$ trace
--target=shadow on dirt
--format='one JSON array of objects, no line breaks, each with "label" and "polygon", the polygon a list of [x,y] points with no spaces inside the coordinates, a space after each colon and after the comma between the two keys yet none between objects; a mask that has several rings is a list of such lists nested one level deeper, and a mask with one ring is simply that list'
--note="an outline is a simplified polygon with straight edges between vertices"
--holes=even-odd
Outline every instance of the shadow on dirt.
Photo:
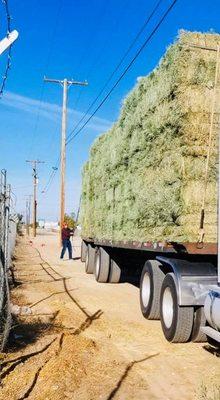
[{"label": "shadow on dirt", "polygon": [[152,355],[151,355],[136,361],[129,363],[121,377],[115,387],[111,392],[107,398],[107,400],[110,400],[114,398],[128,374],[135,364],[141,363],[155,357],[159,355],[159,353],[157,353]]},{"label": "shadow on dirt", "polygon": [[[14,318],[13,325],[9,337],[8,344],[6,350],[8,353],[16,351],[36,342],[39,337],[68,331],[70,335],[78,335],[89,327],[93,322],[101,317],[103,313],[102,310],[97,310],[94,314],[90,314],[71,293],[78,288],[68,289],[67,282],[70,277],[65,277],[60,274],[46,261],[42,257],[39,250],[35,249],[42,262],[40,264],[45,273],[52,278],[52,281],[61,281],[63,284],[63,290],[55,292],[45,297],[30,305],[30,309],[55,295],[66,294],[77,307],[82,312],[86,318],[85,319],[78,328],[72,327],[67,328],[56,323],[55,320],[60,310],[52,314],[48,314],[47,322],[43,321],[40,317],[41,314],[31,314]],[[17,284],[27,284],[28,282],[17,282]]]},{"label": "shadow on dirt", "polygon": [[87,317],[85,321],[81,324],[79,328],[78,328],[73,331],[73,335],[78,335],[87,329],[93,322],[95,320],[99,319],[103,314],[102,310],[98,310],[92,315]]},{"label": "shadow on dirt", "polygon": [[[31,308],[32,308],[37,305],[38,305],[46,300],[47,300],[53,297],[53,296],[66,293],[66,291],[58,291],[60,292],[56,292],[52,293],[49,295],[41,299],[36,302],[31,304],[30,307]],[[75,288],[68,291],[71,292],[79,289],[77,288]]]},{"label": "shadow on dirt", "polygon": [[[48,315],[50,321],[46,322],[42,322],[38,317],[38,320],[27,322],[22,320],[15,317],[13,319],[13,325],[10,332],[6,350],[7,354],[8,353],[14,352],[22,349],[26,347],[27,345],[35,343],[40,337],[46,334],[53,334],[61,331],[63,327],[60,327],[54,324],[54,321],[57,316],[59,312],[58,310],[56,313]],[[30,317],[34,317],[31,313]]]},{"label": "shadow on dirt", "polygon": [[[45,297],[30,305],[30,309],[57,294],[66,294],[71,300],[80,310],[84,314],[86,318],[85,319],[78,328],[72,327],[67,328],[63,326],[56,323],[55,320],[60,310],[53,314],[47,314],[48,318],[47,322],[42,321],[42,315],[38,314],[32,314],[18,317],[14,318],[13,325],[9,337],[8,344],[6,350],[8,353],[16,351],[26,347],[27,346],[34,343],[42,336],[54,334],[66,331],[73,335],[78,335],[82,332],[89,328],[89,327],[93,322],[101,317],[103,313],[102,310],[98,310],[93,314],[88,313],[86,309],[80,304],[78,300],[74,298],[71,292],[78,290],[75,288],[70,290],[67,286],[67,282],[68,278],[62,278],[64,289],[63,291],[53,293]],[[24,320],[24,319],[31,318],[31,321]]]},{"label": "shadow on dirt", "polygon": [[203,348],[205,350],[214,356],[219,357],[220,357],[220,348],[218,347],[217,347],[207,344],[208,345],[204,345]]},{"label": "shadow on dirt", "polygon": [[54,338],[54,339],[41,349],[37,351],[30,353],[26,355],[23,355],[14,359],[9,360],[1,363],[1,370],[4,369],[6,369],[1,373],[0,378],[3,379],[13,371],[18,365],[23,363],[32,357],[43,353],[44,352],[54,343],[57,338]]}]

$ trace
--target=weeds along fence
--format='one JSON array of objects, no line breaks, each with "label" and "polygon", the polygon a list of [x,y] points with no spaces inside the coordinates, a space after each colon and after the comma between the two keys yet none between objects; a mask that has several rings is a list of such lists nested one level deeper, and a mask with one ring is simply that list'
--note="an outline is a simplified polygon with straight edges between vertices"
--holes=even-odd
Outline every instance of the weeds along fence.
[{"label": "weeds along fence", "polygon": [[10,301],[9,276],[10,269],[12,264],[12,257],[14,250],[16,238],[18,219],[16,213],[13,213],[13,202],[11,194],[11,190],[10,185],[7,184],[7,175],[6,170],[1,170],[0,173],[0,350],[2,351],[5,347],[10,330],[11,324]]}]

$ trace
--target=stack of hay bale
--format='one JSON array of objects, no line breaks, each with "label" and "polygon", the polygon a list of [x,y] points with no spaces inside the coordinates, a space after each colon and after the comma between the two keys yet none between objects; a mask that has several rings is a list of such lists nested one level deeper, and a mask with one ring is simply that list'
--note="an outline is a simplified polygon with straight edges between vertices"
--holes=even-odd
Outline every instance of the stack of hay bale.
[{"label": "stack of hay bale", "polygon": [[[81,213],[82,233],[84,237],[94,237],[98,239],[119,240],[155,241],[164,240],[182,242],[196,242],[198,238],[204,183],[216,65],[216,52],[189,46],[191,44],[216,48],[220,43],[220,35],[182,32],[176,43],[169,48],[156,69],[149,75],[140,79],[135,87],[125,100],[118,120],[109,131],[97,139],[91,149],[89,161],[84,167],[83,174]],[[218,79],[216,94],[213,135],[205,209],[205,242],[215,242],[217,237],[217,174],[218,162],[217,151],[220,105],[220,79]]]}]

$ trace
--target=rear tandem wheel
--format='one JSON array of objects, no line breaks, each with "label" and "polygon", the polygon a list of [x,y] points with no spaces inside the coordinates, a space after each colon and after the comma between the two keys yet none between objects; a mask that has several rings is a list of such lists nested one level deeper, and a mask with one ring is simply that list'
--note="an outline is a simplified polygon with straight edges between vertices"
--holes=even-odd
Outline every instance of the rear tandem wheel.
[{"label": "rear tandem wheel", "polygon": [[96,252],[95,257],[95,265],[94,272],[95,278],[97,282],[104,283],[108,282],[109,275],[110,271],[110,256],[106,250],[102,247],[99,247]]},{"label": "rear tandem wheel", "polygon": [[162,286],[161,290],[160,303],[160,316],[163,332],[167,340],[174,343],[182,343],[186,342],[190,340],[193,327],[194,312],[194,308],[191,306],[180,306],[178,303],[178,299],[176,281],[174,273],[168,273],[165,277]]},{"label": "rear tandem wheel", "polygon": [[81,245],[81,262],[85,262],[86,261],[86,257],[88,252],[88,246],[84,240],[82,240]]},{"label": "rear tandem wheel", "polygon": [[86,257],[85,262],[85,272],[88,274],[92,274],[94,272],[95,258],[96,248],[94,247],[90,244],[88,244],[87,249]]},{"label": "rear tandem wheel", "polygon": [[163,280],[165,275],[160,268],[160,263],[156,260],[148,260],[145,264],[141,274],[140,285],[140,304],[142,313],[145,318],[150,319],[160,319],[160,294]]}]

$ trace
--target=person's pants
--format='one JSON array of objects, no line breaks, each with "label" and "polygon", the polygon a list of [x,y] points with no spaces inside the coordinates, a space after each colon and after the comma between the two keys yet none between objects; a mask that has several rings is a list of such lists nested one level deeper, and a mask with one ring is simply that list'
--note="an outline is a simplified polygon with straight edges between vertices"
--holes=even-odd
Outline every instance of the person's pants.
[{"label": "person's pants", "polygon": [[68,239],[64,239],[62,242],[63,247],[62,249],[60,258],[62,259],[63,258],[66,251],[66,249],[68,249],[69,257],[69,259],[72,259],[72,248],[71,241]]}]

